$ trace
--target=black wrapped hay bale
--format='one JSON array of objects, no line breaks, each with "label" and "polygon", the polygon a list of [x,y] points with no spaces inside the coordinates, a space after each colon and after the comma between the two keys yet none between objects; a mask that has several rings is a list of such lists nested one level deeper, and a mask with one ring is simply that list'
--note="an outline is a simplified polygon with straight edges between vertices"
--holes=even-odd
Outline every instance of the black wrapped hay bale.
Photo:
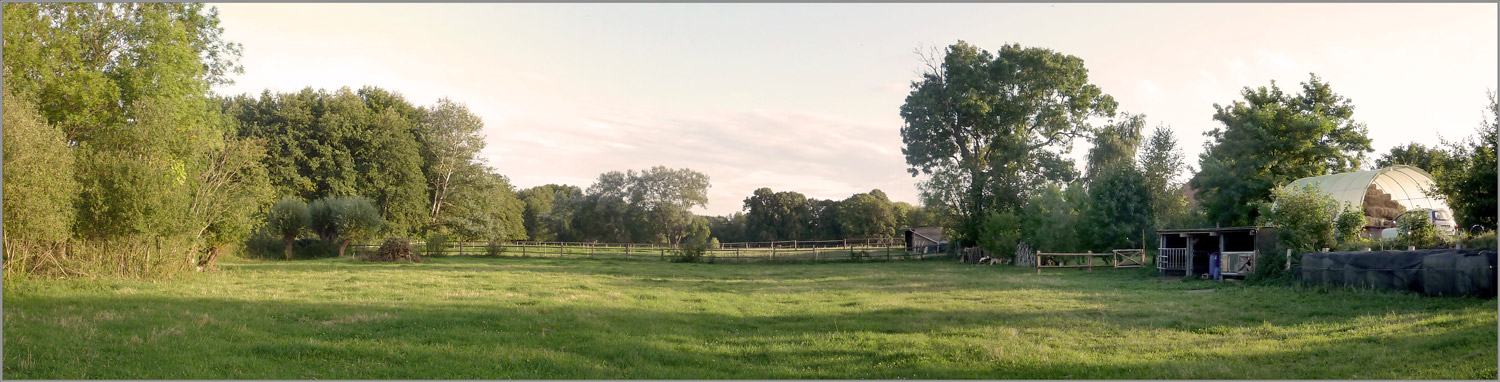
[{"label": "black wrapped hay bale", "polygon": [[1347,286],[1351,287],[1390,290],[1410,290],[1434,296],[1463,296],[1496,297],[1496,252],[1492,249],[1434,249],[1413,251],[1344,252],[1319,252],[1304,254],[1299,275],[1305,285]]},{"label": "black wrapped hay bale", "polygon": [[1496,297],[1496,276],[1495,272],[1496,252],[1491,249],[1466,249],[1464,250],[1449,250],[1427,256],[1423,260],[1422,284],[1424,292],[1429,295],[1440,296],[1467,296]]}]

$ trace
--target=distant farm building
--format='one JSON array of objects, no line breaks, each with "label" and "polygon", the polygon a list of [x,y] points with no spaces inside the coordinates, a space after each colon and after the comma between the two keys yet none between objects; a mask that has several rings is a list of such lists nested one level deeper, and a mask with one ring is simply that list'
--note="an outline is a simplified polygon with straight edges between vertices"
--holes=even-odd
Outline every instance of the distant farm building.
[{"label": "distant farm building", "polygon": [[1363,206],[1366,216],[1366,231],[1376,231],[1395,226],[1395,221],[1403,212],[1415,209],[1429,209],[1448,214],[1449,208],[1443,200],[1428,196],[1425,191],[1431,189],[1434,183],[1431,175],[1419,168],[1403,165],[1397,165],[1381,169],[1333,174],[1299,179],[1289,184],[1287,189],[1297,189],[1311,184],[1341,204],[1347,203],[1357,206]]},{"label": "distant farm building", "polygon": [[911,253],[927,253],[940,252],[947,241],[942,239],[942,227],[932,226],[920,227],[902,228],[905,244],[905,249]]}]

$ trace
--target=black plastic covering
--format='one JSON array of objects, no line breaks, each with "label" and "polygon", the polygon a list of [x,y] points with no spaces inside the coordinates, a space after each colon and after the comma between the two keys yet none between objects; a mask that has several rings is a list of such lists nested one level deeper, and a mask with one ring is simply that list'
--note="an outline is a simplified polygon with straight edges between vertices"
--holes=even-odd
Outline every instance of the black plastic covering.
[{"label": "black plastic covering", "polygon": [[1496,251],[1492,249],[1437,249],[1412,251],[1377,251],[1310,253],[1302,255],[1299,275],[1305,284],[1316,285],[1350,286],[1362,288],[1415,291],[1434,296],[1465,296],[1496,297]]}]

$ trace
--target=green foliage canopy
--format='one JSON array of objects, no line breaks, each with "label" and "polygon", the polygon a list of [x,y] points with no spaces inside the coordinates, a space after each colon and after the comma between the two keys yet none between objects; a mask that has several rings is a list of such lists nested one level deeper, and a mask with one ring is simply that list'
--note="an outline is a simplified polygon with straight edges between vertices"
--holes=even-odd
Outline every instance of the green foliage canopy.
[{"label": "green foliage canopy", "polygon": [[1200,158],[1201,171],[1189,182],[1197,191],[1208,220],[1227,225],[1247,225],[1256,220],[1256,204],[1269,198],[1274,187],[1300,178],[1356,170],[1367,152],[1372,151],[1365,126],[1351,119],[1354,108],[1351,101],[1334,93],[1330,85],[1313,74],[1309,81],[1302,83],[1301,92],[1294,95],[1284,93],[1273,81],[1269,87],[1245,88],[1240,94],[1245,98],[1228,106],[1215,105],[1214,119],[1225,125],[1206,133],[1211,140]]},{"label": "green foliage canopy", "polygon": [[348,244],[352,241],[372,236],[385,224],[378,210],[368,197],[329,197],[316,200],[309,204],[310,228],[327,242],[338,244],[338,256],[342,257]]},{"label": "green foliage canopy", "polygon": [[266,217],[266,226],[269,232],[282,238],[285,244],[285,254],[287,261],[292,258],[293,243],[303,231],[310,227],[310,217],[307,203],[297,198],[287,197],[282,199],[272,206]]},{"label": "green foliage canopy", "polygon": [[1010,43],[993,54],[961,41],[948,47],[941,61],[929,56],[927,68],[913,84],[900,113],[905,123],[902,128],[903,150],[911,175],[926,174],[931,178],[921,186],[926,199],[937,201],[926,205],[943,207],[956,220],[956,239],[974,241],[988,210],[1013,211],[1027,193],[1047,180],[1068,181],[1072,171],[1057,150],[1067,147],[1071,139],[1089,133],[1088,117],[1112,115],[1117,103],[1090,82],[1082,59],[1041,48],[1028,48]]}]

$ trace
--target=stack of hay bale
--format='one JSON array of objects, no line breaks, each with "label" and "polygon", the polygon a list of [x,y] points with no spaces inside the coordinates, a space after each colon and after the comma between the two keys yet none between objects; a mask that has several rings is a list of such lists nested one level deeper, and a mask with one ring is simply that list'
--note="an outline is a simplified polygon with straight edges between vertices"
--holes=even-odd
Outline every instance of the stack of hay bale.
[{"label": "stack of hay bale", "polygon": [[1367,189],[1364,208],[1367,219],[1367,226],[1378,227],[1394,227],[1396,218],[1405,211],[1405,207],[1393,200],[1391,195],[1381,190],[1376,185],[1371,184]]}]

